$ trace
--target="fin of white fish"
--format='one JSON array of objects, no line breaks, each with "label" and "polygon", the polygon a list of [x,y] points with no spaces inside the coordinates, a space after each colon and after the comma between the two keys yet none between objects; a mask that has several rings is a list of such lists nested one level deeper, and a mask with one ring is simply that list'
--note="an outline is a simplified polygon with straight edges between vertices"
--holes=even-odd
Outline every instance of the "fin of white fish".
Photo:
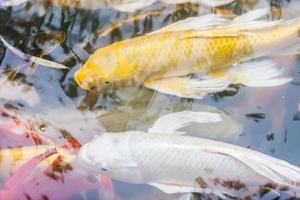
[{"label": "fin of white fish", "polygon": [[120,11],[125,12],[134,12],[145,7],[150,5],[154,3],[157,0],[137,0],[139,1],[134,1],[126,3],[116,5],[112,5],[113,8]]},{"label": "fin of white fish", "polygon": [[299,186],[300,182],[300,170],[298,167],[294,166],[289,163],[285,161],[270,157],[258,152],[252,151],[254,152],[250,154],[245,151],[238,150],[227,148],[220,148],[216,146],[206,149],[207,152],[220,154],[235,158],[238,161],[243,163],[249,167],[254,171],[264,177],[270,180],[274,183],[278,184],[282,186],[288,186],[290,190],[286,191],[293,196],[295,192],[299,194],[300,190]]},{"label": "fin of white fish", "polygon": [[154,34],[164,32],[178,31],[191,30],[203,30],[213,28],[223,28],[221,27],[231,28],[237,26],[244,26],[248,29],[252,27],[263,27],[270,26],[274,24],[278,24],[278,22],[256,21],[257,20],[267,16],[269,12],[269,8],[265,8],[261,9],[257,9],[236,17],[232,20],[229,19],[233,17],[232,15],[212,14],[208,14],[203,16],[197,17],[192,17],[176,22],[156,31],[149,33],[150,34]]},{"label": "fin of white fish", "polygon": [[166,193],[170,194],[175,193],[182,193],[199,192],[203,192],[203,189],[202,189],[198,187],[193,187],[185,186],[175,185],[160,183],[154,182],[152,182],[148,184],[159,189]]},{"label": "fin of white fish", "polygon": [[[148,130],[148,132],[155,133],[168,133],[185,134],[185,132],[181,131],[177,131],[180,129],[193,123],[214,123],[222,121],[220,115],[216,113],[202,112],[182,111],[184,112],[171,113],[163,116],[156,120],[156,121],[152,127]],[[168,126],[165,125],[168,124]]]},{"label": "fin of white fish", "polygon": [[29,55],[22,52],[11,45],[1,36],[0,35],[0,39],[7,48],[15,54],[21,58],[28,62],[32,62],[36,64],[52,68],[63,69],[67,69],[69,68],[61,64],[45,59]]}]

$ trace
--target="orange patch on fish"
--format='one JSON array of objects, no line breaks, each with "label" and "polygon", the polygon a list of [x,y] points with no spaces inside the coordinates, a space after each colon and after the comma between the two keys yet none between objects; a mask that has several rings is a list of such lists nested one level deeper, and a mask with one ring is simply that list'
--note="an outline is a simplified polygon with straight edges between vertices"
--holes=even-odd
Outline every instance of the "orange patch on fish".
[{"label": "orange patch on fish", "polygon": [[12,160],[13,164],[14,163],[18,161],[22,160],[23,156],[23,150],[21,146],[19,149],[10,149]]},{"label": "orange patch on fish", "polygon": [[198,177],[195,179],[198,185],[203,189],[204,189],[208,188],[208,184],[205,182],[203,178],[199,176],[200,177]]},{"label": "orange patch on fish", "polygon": [[0,148],[0,165],[4,160],[4,156],[2,150]]}]

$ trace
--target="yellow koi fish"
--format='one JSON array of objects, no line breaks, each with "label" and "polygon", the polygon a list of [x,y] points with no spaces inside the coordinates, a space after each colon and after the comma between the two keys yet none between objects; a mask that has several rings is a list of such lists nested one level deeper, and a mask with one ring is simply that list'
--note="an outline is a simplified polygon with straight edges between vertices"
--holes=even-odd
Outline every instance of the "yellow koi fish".
[{"label": "yellow koi fish", "polygon": [[[118,42],[106,47],[97,50],[75,74],[75,79],[78,85],[84,89],[98,92],[112,88],[131,85],[141,85],[165,93],[188,98],[201,98],[208,93],[225,90],[231,84],[241,84],[254,87],[268,87],[280,85],[290,82],[291,78],[280,78],[282,71],[279,65],[270,60],[249,61],[252,59],[264,56],[283,55],[293,55],[299,53],[300,41],[299,35],[300,25],[300,17],[292,20],[270,21],[258,21],[258,19],[265,16],[269,13],[269,9],[258,9],[230,20],[225,16],[212,14],[200,17],[189,18],[170,25],[158,31],[142,36]],[[191,78],[190,74],[196,74],[199,79]]]}]

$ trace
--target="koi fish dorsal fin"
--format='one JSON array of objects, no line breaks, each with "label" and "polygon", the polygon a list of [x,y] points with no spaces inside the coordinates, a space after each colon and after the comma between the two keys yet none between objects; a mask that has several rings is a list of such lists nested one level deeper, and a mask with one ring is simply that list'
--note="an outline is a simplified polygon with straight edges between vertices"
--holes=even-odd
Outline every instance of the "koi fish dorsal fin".
[{"label": "koi fish dorsal fin", "polygon": [[224,26],[229,24],[230,23],[229,16],[225,17],[221,15],[213,14],[203,15],[205,16],[196,17],[192,17],[176,22],[156,31],[149,33],[148,35],[156,34],[158,33],[171,32],[189,30],[203,30],[219,26]]},{"label": "koi fish dorsal fin", "polygon": [[[222,121],[222,120],[219,114],[215,113],[206,112],[202,112],[182,111],[184,112],[171,113],[163,116],[156,120],[156,121],[152,127],[148,131],[148,132],[155,133],[168,133],[185,134],[185,132],[177,131],[180,129],[193,123],[214,123]],[[165,125],[168,124],[168,126]]]},{"label": "koi fish dorsal fin", "polygon": [[246,27],[251,26],[250,28],[254,26],[260,25],[261,27],[265,27],[266,25],[275,23],[276,22],[256,21],[256,20],[260,19],[268,15],[269,11],[269,8],[265,8],[261,9],[258,9],[247,13],[240,16],[235,17],[232,15],[210,14],[198,17],[192,17],[176,22],[156,31],[150,33],[148,34],[153,34],[166,32],[170,32],[190,30],[199,30],[197,31],[215,28],[233,28],[241,26],[242,27]]}]

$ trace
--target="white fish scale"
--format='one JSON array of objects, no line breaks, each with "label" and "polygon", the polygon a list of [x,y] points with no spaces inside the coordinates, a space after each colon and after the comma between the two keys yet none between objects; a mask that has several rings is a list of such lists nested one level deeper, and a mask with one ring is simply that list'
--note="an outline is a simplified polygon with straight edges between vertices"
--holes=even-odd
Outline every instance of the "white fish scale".
[{"label": "white fish scale", "polygon": [[[209,185],[213,187],[213,179],[218,178],[226,180],[243,180],[247,181],[247,185],[252,185],[251,180],[260,180],[259,176],[247,167],[234,159],[224,155],[207,153],[203,151],[200,147],[206,148],[205,146],[214,144],[207,144],[204,142],[199,143],[199,141],[189,137],[182,138],[178,137],[161,136],[156,139],[157,135],[151,136],[149,141],[142,135],[133,134],[130,138],[130,151],[134,160],[137,164],[144,177],[145,181],[150,182],[175,183],[173,182],[183,183],[191,186],[195,185],[195,180],[198,176],[202,177],[205,181],[210,182]],[[179,145],[183,148],[177,148],[176,145]],[[207,173],[207,171],[212,171],[212,174]],[[261,181],[265,182],[262,177]]]}]

